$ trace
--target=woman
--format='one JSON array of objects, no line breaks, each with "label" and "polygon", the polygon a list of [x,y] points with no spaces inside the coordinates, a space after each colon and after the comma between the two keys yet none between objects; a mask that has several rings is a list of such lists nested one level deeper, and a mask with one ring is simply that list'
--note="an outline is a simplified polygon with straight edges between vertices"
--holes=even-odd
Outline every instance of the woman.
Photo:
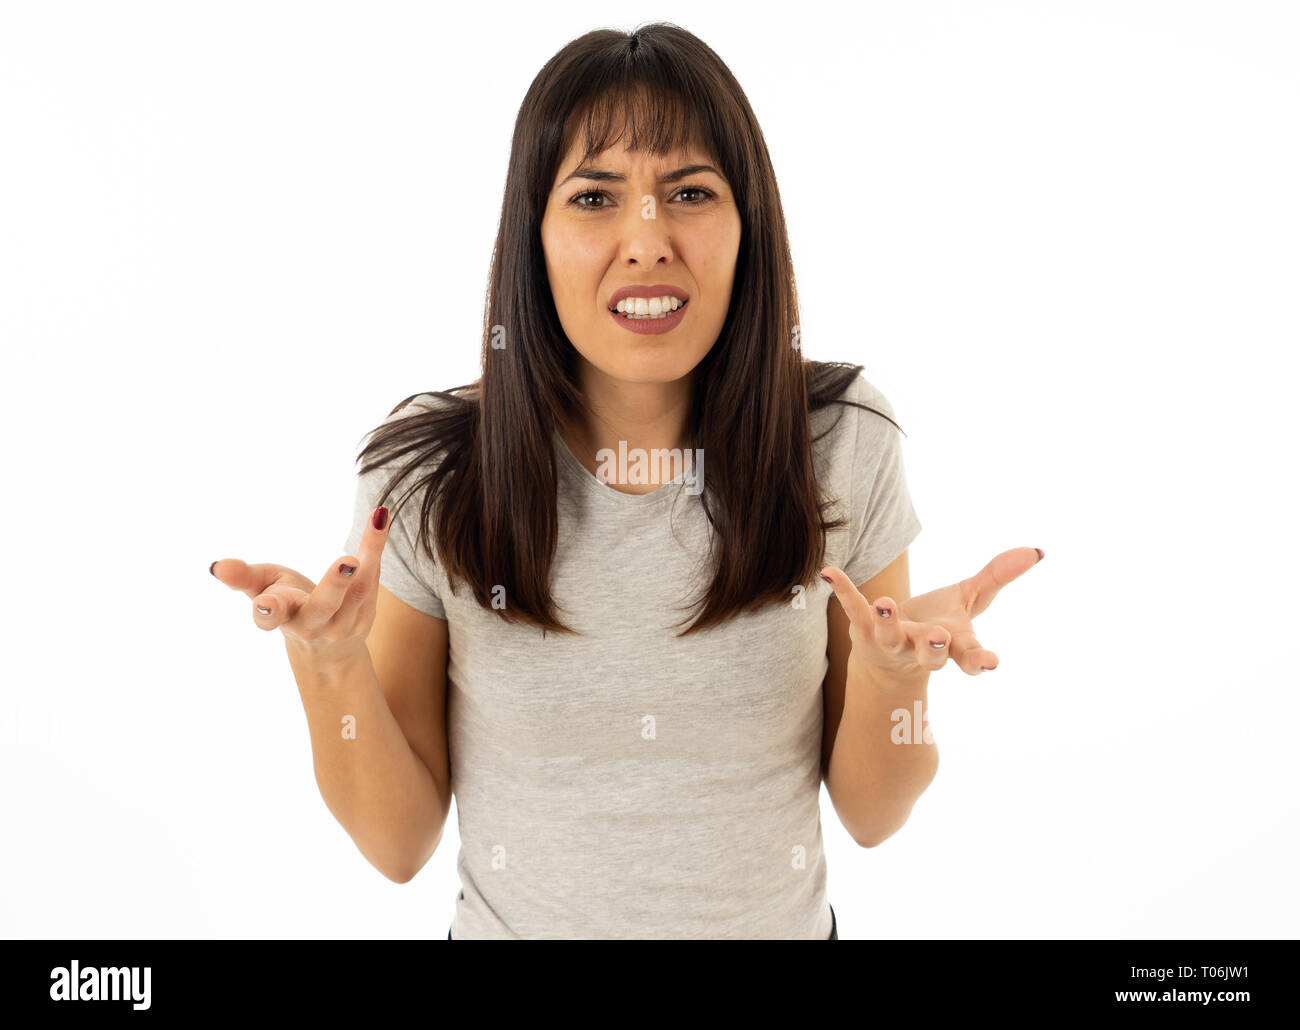
[{"label": "woman", "polygon": [[836,939],[817,804],[823,777],[841,822],[863,847],[895,833],[935,773],[938,755],[928,729],[904,730],[924,706],[929,674],[951,658],[972,676],[997,662],[972,636],[970,618],[1040,556],[1030,547],[1005,552],[974,578],[910,599],[906,548],[921,529],[908,495],[892,408],[856,366],[807,362],[800,352],[795,284],[775,177],[753,111],[722,60],[689,32],[661,22],[628,34],[602,29],[569,43],[537,75],[518,114],[487,305],[480,379],[463,388],[412,395],[392,410],[365,447],[347,553],[317,584],[284,567],[221,560],[213,574],[254,598],[257,626],[281,629],[308,716],[317,778],[325,801],[370,861],[393,880],[407,882],[434,853],[456,792],[461,889],[449,938],[683,937]]}]

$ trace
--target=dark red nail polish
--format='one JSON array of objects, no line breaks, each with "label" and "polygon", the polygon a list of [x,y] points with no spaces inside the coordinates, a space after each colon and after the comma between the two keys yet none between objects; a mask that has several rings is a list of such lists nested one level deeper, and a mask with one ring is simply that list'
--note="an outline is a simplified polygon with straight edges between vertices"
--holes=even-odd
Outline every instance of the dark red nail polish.
[{"label": "dark red nail polish", "polygon": [[385,527],[387,523],[388,513],[388,509],[381,505],[375,512],[373,519],[374,528],[382,531]]},{"label": "dark red nail polish", "polygon": [[1035,548],[1038,555],[1038,560],[1041,561],[1044,556],[1043,550],[1039,548]]},{"label": "dark red nail polish", "polygon": [[350,576],[355,572],[356,566],[345,564],[341,564],[339,567],[340,574],[345,577]]},{"label": "dark red nail polish", "polygon": [[211,564],[209,569],[210,573],[215,577],[214,566],[215,568],[216,561],[214,560]]},{"label": "dark red nail polish", "polygon": [[819,574],[821,579],[822,579],[829,584],[833,585],[833,582],[831,578],[823,574]]}]

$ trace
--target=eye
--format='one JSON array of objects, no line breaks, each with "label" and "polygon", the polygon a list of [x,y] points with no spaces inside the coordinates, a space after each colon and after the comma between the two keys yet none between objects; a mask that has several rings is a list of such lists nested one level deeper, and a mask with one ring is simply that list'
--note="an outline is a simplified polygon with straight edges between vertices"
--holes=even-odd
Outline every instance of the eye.
[{"label": "eye", "polygon": [[708,200],[715,199],[715,194],[710,190],[702,186],[684,186],[677,193],[694,193],[703,195],[703,199],[697,200],[693,202],[683,202],[688,206],[699,206],[707,202]]},{"label": "eye", "polygon": [[[585,198],[612,198],[606,190],[590,189],[574,195],[569,203],[580,210],[591,212],[603,211],[608,205],[583,202]],[[684,206],[701,206],[716,198],[716,194],[711,190],[701,185],[691,185],[679,188],[674,195],[678,196],[682,194],[695,194],[700,195],[700,199],[689,201],[682,201]]]},{"label": "eye", "polygon": [[586,190],[577,194],[570,200],[570,204],[582,210],[589,211],[598,211],[603,209],[605,205],[596,206],[578,202],[585,197],[594,197],[598,198],[610,196],[605,190]]}]

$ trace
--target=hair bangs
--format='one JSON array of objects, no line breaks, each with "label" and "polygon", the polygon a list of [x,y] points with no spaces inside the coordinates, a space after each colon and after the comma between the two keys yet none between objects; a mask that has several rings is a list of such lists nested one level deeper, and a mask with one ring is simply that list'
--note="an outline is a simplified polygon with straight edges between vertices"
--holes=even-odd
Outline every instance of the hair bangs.
[{"label": "hair bangs", "polygon": [[663,157],[699,148],[713,161],[722,160],[700,109],[678,87],[654,83],[641,78],[613,83],[584,97],[572,113],[565,128],[561,153],[567,153],[581,135],[582,145],[579,161],[584,164],[621,141],[627,149]]}]

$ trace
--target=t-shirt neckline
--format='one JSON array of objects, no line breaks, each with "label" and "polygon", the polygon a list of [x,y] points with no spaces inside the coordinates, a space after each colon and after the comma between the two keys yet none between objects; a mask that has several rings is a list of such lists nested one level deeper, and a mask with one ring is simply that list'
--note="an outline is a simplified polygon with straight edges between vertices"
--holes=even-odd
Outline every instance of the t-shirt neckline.
[{"label": "t-shirt neckline", "polygon": [[624,492],[602,482],[574,455],[557,428],[552,435],[560,466],[568,469],[571,478],[579,481],[584,491],[604,499],[606,503],[623,507],[644,507],[662,503],[678,495],[684,485],[685,472],[680,473],[671,480],[646,493],[633,494]]}]

